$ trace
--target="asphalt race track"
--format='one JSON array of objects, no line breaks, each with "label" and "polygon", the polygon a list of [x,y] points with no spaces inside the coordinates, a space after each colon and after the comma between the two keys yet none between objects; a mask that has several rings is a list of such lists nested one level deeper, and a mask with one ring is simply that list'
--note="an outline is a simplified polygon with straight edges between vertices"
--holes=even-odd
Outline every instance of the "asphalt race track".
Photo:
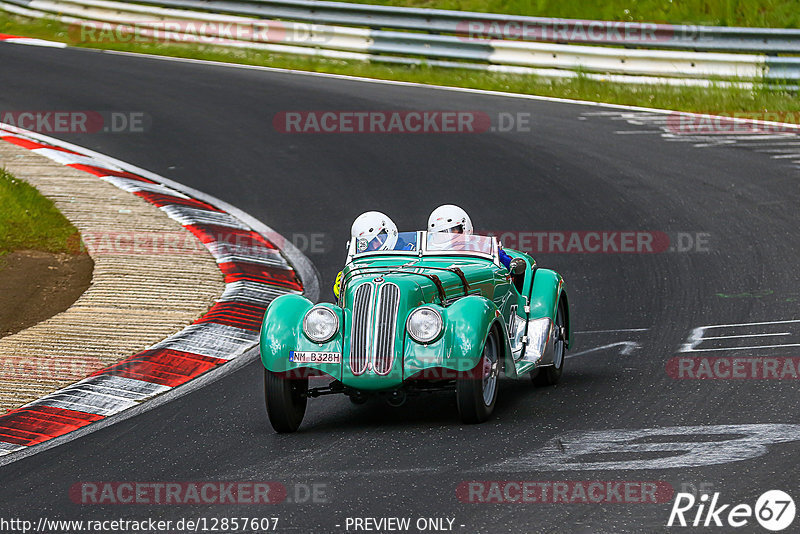
[{"label": "asphalt race track", "polygon": [[[536,253],[538,264],[560,271],[568,283],[576,342],[561,385],[537,389],[528,381],[502,381],[494,419],[478,426],[460,424],[453,395],[417,398],[396,409],[377,402],[355,407],[344,396],[314,399],[298,434],[275,435],[265,416],[261,367],[258,361],[179,399],[76,440],[0,468],[0,517],[53,519],[279,517],[278,532],[346,532],[347,517],[452,518],[455,532],[651,532],[665,530],[673,499],[658,503],[461,503],[455,489],[464,481],[661,481],[675,489],[704,487],[720,494],[720,502],[753,504],[765,490],[780,489],[800,498],[800,418],[797,380],[675,380],[665,370],[698,326],[741,325],[717,329],[716,352],[698,352],[692,356],[800,357],[800,323],[750,324],[800,319],[798,207],[800,203],[800,174],[790,158],[772,158],[753,141],[698,147],[690,142],[669,142],[653,126],[620,120],[620,112],[607,108],[136,57],[82,50],[0,45],[0,110],[117,110],[145,112],[153,124],[147,132],[56,136],[142,167],[230,202],[299,243],[321,273],[324,297],[342,263],[350,223],[360,212],[375,209],[389,213],[401,229],[418,229],[435,206],[451,202],[466,208],[478,229],[515,232],[562,231],[645,231],[704,236],[702,250],[651,253]],[[272,127],[276,113],[300,110],[477,110],[490,115],[528,113],[531,130],[472,134],[285,134]],[[300,501],[312,483],[326,494],[315,502],[290,502],[260,507],[241,505],[79,505],[69,499],[71,485],[84,481],[279,481],[288,488],[290,501]],[[614,453],[593,451],[591,445],[606,440],[624,444]],[[637,430],[690,426],[665,437]],[[695,463],[683,464],[674,443],[681,442]],[[655,445],[650,452],[628,449],[634,440]],[[762,531],[753,519],[742,531]]]}]

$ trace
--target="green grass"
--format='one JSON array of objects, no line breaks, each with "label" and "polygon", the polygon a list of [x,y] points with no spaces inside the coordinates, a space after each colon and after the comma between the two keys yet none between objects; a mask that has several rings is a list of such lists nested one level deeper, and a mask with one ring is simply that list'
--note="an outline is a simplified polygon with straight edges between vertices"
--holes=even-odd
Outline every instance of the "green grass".
[{"label": "green grass", "polygon": [[660,22],[678,24],[789,28],[800,28],[800,0],[605,0],[601,1],[573,0],[348,0],[359,3],[472,11],[534,16],[599,20]]},{"label": "green grass", "polygon": [[42,195],[28,183],[13,176],[0,166],[0,262],[5,254],[18,250],[36,250],[55,253],[64,252],[74,252],[79,245],[78,231],[55,207],[52,201]]},{"label": "green grass", "polygon": [[[708,88],[679,87],[664,85],[643,85],[639,86],[611,83],[580,77],[568,80],[552,80],[539,77],[489,73],[467,69],[448,69],[425,66],[399,66],[355,61],[329,60],[248,50],[237,50],[206,46],[154,43],[97,43],[91,47],[154,54],[266,66],[394,80],[499,91],[687,111],[711,113],[744,113],[783,112],[782,120],[786,122],[800,122],[800,101],[795,94],[758,87],[754,89],[730,88],[715,86]],[[0,12],[0,32],[62,41],[78,46],[91,46],[87,43],[71,43],[68,28],[63,24],[50,20],[31,20],[16,18]]]}]

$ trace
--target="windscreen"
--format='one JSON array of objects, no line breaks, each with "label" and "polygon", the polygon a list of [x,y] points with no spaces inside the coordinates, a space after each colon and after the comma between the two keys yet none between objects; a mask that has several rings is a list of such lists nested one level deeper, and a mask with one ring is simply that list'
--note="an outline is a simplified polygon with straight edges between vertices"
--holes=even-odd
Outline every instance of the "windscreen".
[{"label": "windscreen", "polygon": [[396,238],[384,233],[380,234],[371,240],[359,239],[355,244],[354,254],[358,255],[373,252],[413,252],[418,250],[418,236],[417,232],[399,232]]},{"label": "windscreen", "polygon": [[426,251],[431,252],[447,252],[471,254],[477,253],[480,254],[493,255],[493,237],[474,235],[470,235],[455,233],[438,233],[428,233],[426,240]]}]

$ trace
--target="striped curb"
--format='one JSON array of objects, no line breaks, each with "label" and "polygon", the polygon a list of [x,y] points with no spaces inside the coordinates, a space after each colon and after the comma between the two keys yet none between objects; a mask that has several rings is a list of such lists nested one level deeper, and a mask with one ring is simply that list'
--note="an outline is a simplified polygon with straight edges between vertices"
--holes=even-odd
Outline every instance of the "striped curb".
[{"label": "striped curb", "polygon": [[0,42],[6,42],[14,44],[20,44],[49,47],[60,48],[65,48],[68,46],[64,43],[51,41],[33,38],[29,38],[18,36],[0,33]]},{"label": "striped curb", "polygon": [[143,402],[183,384],[244,354],[257,345],[261,321],[269,303],[280,294],[297,293],[316,298],[318,291],[317,275],[309,261],[288,242],[275,245],[281,238],[267,227],[225,203],[155,175],[85,149],[0,123],[0,139],[44,156],[63,165],[86,172],[144,199],[160,209],[199,239],[213,256],[224,277],[225,290],[207,313],[179,332],[144,350],[96,372],[82,380],[0,416],[0,456],[41,444],[139,405]]},{"label": "striped curb", "polygon": [[51,201],[79,232],[66,237],[64,243],[71,253],[88,252],[94,263],[89,287],[65,310],[18,332],[0,338],[0,415],[33,401],[53,391],[66,387],[98,370],[151,346],[179,331],[205,313],[224,291],[225,283],[216,260],[200,241],[162,210],[139,196],[122,191],[116,186],[89,173],[66,166],[12,143],[0,142],[0,162],[15,177],[26,181]]}]

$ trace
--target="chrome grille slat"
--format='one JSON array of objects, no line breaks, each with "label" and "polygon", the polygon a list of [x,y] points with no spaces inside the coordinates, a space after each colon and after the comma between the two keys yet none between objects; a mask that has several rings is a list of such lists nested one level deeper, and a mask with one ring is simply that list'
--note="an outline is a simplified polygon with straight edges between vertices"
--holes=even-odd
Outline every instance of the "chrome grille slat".
[{"label": "chrome grille slat", "polygon": [[350,362],[350,367],[353,374],[358,375],[362,374],[367,370],[369,347],[370,323],[370,319],[372,304],[372,284],[363,284],[356,289],[353,304],[353,315],[351,335]]},{"label": "chrome grille slat", "polygon": [[392,367],[394,356],[394,347],[399,299],[399,288],[393,284],[384,284],[380,289],[376,311],[375,340],[373,360],[373,367],[376,373],[382,375],[388,374]]}]

